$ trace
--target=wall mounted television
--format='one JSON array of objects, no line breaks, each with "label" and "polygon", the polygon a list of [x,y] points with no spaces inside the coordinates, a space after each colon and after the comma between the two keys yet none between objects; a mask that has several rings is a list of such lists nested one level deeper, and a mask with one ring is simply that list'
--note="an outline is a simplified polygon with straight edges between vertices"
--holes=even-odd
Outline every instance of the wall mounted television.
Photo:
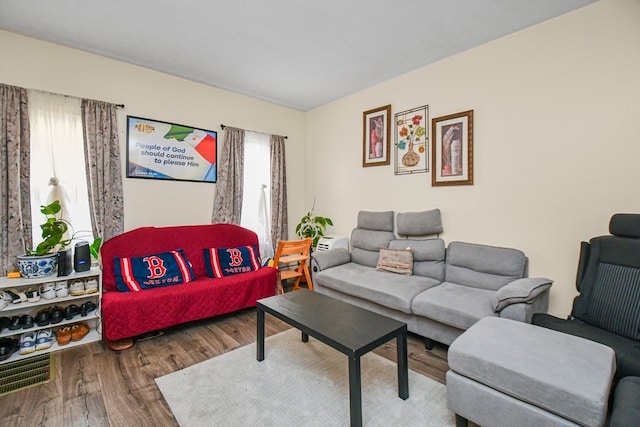
[{"label": "wall mounted television", "polygon": [[127,178],[137,178],[205,182],[213,183],[217,182],[217,132],[183,125],[131,116],[127,116]]}]

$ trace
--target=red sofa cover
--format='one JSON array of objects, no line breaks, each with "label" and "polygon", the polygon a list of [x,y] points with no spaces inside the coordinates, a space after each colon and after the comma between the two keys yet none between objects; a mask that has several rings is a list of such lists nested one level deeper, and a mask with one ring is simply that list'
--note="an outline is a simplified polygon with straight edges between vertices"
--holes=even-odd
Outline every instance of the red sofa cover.
[{"label": "red sofa cover", "polygon": [[[258,248],[258,237],[253,231],[231,224],[210,224],[163,227],[142,227],[124,233],[108,240],[101,246],[103,294],[102,298],[103,336],[109,340],[118,340],[196,320],[236,311],[255,306],[258,299],[276,295],[277,269],[270,267],[263,267],[257,271],[229,276],[219,279],[213,279],[206,276],[203,249],[213,247],[221,248],[254,245]],[[182,248],[192,267],[196,279],[192,282],[134,292],[118,292],[114,272],[114,257],[136,257]]]}]

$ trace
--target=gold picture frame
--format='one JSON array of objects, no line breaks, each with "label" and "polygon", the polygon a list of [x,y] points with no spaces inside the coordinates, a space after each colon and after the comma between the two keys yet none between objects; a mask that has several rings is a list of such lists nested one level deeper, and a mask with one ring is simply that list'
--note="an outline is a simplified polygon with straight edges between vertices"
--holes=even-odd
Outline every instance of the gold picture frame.
[{"label": "gold picture frame", "polygon": [[457,113],[432,119],[432,186],[473,185],[473,110]]},{"label": "gold picture frame", "polygon": [[363,149],[362,166],[365,167],[386,165],[390,165],[390,127],[389,123],[391,112],[391,105],[387,105],[363,112]]}]

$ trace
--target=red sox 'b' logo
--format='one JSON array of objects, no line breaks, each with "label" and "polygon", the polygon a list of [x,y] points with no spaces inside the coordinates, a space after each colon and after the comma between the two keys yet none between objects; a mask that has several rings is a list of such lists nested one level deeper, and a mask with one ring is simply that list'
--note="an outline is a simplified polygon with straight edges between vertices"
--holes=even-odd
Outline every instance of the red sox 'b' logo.
[{"label": "red sox 'b' logo", "polygon": [[243,262],[242,255],[241,251],[239,249],[235,248],[230,248],[226,250],[229,254],[230,258],[230,266],[232,267],[241,266]]},{"label": "red sox 'b' logo", "polygon": [[147,263],[147,267],[150,273],[147,277],[150,279],[154,279],[163,277],[166,273],[167,270],[162,259],[156,256],[143,257],[143,261]]}]

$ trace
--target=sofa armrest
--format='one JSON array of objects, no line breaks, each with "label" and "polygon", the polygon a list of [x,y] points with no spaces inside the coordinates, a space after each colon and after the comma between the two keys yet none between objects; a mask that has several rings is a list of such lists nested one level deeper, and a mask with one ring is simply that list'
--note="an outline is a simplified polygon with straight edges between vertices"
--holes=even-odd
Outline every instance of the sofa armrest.
[{"label": "sofa armrest", "polygon": [[351,259],[350,254],[345,248],[337,248],[325,251],[317,252],[318,251],[312,253],[311,260],[312,271],[316,272],[350,262]]},{"label": "sofa armrest", "polygon": [[497,291],[494,296],[492,302],[492,307],[495,312],[500,312],[506,307],[513,304],[523,303],[530,304],[551,287],[553,281],[545,278],[522,278],[509,283]]}]

